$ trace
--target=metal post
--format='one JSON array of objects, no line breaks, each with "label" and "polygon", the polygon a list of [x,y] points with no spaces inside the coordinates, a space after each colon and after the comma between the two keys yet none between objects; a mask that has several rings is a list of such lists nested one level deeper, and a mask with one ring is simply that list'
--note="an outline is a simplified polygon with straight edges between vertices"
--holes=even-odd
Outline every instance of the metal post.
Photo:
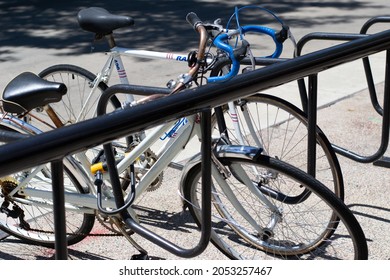
[{"label": "metal post", "polygon": [[308,105],[308,168],[308,173],[314,177],[316,172],[316,138],[317,116],[317,105],[318,83],[318,75],[309,75],[309,82]]},{"label": "metal post", "polygon": [[64,183],[63,172],[63,164],[62,160],[57,160],[52,162],[51,163],[52,178],[53,198],[53,212],[54,220],[55,236],[55,240],[56,260],[66,260],[68,257],[67,245],[66,232],[65,207]]}]

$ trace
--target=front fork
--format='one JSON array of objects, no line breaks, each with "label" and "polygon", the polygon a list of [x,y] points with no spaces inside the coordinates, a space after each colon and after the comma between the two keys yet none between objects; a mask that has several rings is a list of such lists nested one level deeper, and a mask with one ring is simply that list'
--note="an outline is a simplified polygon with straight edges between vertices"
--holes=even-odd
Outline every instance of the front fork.
[{"label": "front fork", "polygon": [[[247,159],[252,161],[262,150],[255,147],[236,145],[219,145],[214,152],[212,170],[213,177],[222,188],[223,192],[235,209],[255,230],[257,234],[262,240],[266,240],[274,235],[274,230],[278,223],[282,221],[283,214],[279,208],[267,197],[249,177],[245,171],[241,166],[236,164],[230,167],[229,170],[217,159],[220,157],[230,157]],[[270,213],[269,220],[266,226],[260,225],[247,211],[234,193],[226,180],[229,176],[233,176],[242,183],[266,206]],[[180,183],[180,192],[184,195],[184,188],[187,177],[191,169],[201,162],[201,155],[198,154],[191,158],[184,167]],[[261,174],[258,174],[259,178],[263,181]]]}]

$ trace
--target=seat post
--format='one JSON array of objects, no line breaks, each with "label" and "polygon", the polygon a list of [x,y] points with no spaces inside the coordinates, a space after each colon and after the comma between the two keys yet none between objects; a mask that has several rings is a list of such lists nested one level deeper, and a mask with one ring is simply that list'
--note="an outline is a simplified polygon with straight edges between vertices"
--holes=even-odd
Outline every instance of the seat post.
[{"label": "seat post", "polygon": [[113,33],[109,33],[111,34],[105,35],[105,36],[108,42],[110,49],[112,49],[112,48],[116,47],[116,43],[114,38]]}]

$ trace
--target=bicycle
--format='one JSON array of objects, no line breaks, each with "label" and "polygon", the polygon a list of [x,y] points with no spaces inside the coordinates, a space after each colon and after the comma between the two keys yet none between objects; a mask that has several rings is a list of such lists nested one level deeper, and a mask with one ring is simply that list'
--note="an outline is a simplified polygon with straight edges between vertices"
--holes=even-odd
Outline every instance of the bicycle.
[{"label": "bicycle", "polygon": [[[233,102],[217,110],[213,117],[213,123],[224,122],[231,142],[243,145],[254,145],[262,148],[270,155],[300,168],[308,172],[322,182],[329,186],[340,198],[344,199],[344,190],[342,172],[335,153],[323,132],[317,127],[316,135],[317,151],[315,163],[309,161],[307,134],[307,115],[302,110],[278,97],[259,93]],[[133,24],[133,20],[128,17],[114,15],[101,8],[89,8],[79,12],[78,18],[81,28],[93,33],[97,39],[106,39],[110,49],[107,60],[103,68],[96,75],[80,67],[71,65],[56,65],[43,70],[39,75],[45,79],[65,83],[68,89],[68,93],[58,104],[50,104],[49,111],[54,110],[53,119],[46,122],[56,127],[90,118],[96,115],[96,104],[101,94],[106,88],[111,78],[113,69],[117,71],[121,85],[129,83],[124,65],[121,56],[135,56],[153,58],[163,58],[190,63],[194,56],[193,52],[188,55],[129,49],[117,46],[115,40],[113,31],[118,28],[126,27]],[[230,54],[217,48],[217,55],[207,52],[207,65],[200,72],[195,82],[199,84],[205,81],[204,74],[211,72],[207,82],[219,82],[230,78],[237,74],[241,64],[249,65],[242,70],[248,71],[253,70],[257,64],[276,62],[283,49],[283,40],[291,36],[288,26],[270,10],[256,6],[246,6],[236,9],[224,28],[219,20],[205,24],[211,40],[218,34],[225,33],[224,38],[220,37],[221,42],[232,40],[234,45],[238,45],[235,38],[242,42],[243,36],[252,34],[259,35],[265,35],[270,38],[275,45],[275,50],[264,59],[251,55],[250,46],[246,48],[248,55],[242,53],[239,62],[238,59],[228,77],[221,74],[231,63],[231,56],[236,54]],[[271,15],[281,27],[281,31],[277,32],[267,26],[241,25],[239,16],[240,12],[254,8]],[[103,23],[101,26],[97,17],[111,18],[116,25]],[[119,108],[122,102],[114,95],[111,100],[113,108]],[[138,142],[145,136],[141,133],[133,137],[133,142]],[[134,102],[136,98],[132,95],[126,95],[126,103]],[[150,161],[154,161],[155,157],[153,152],[149,151]],[[44,130],[42,123],[34,124]],[[47,116],[37,115],[41,119],[46,120]],[[214,128],[218,136],[219,130],[216,124]],[[158,89],[164,94],[170,91]],[[177,82],[170,82],[171,88]],[[183,168],[180,164],[174,163],[179,168]],[[185,78],[180,75],[179,80]],[[222,118],[221,114],[227,115]],[[234,21],[237,26],[233,26]]]},{"label": "bicycle", "polygon": [[[211,233],[211,240],[222,252],[231,258],[327,258],[337,246],[341,246],[344,253],[343,257],[367,258],[367,250],[364,234],[352,213],[336,195],[319,182],[302,171],[278,160],[261,154],[262,150],[254,147],[225,145],[226,136],[216,140],[212,158],[212,174],[218,185],[212,184],[214,205],[218,211],[213,216],[213,229]],[[146,190],[149,186],[169,164],[176,155],[195,134],[201,140],[199,120],[197,115],[188,116],[179,126],[172,122],[155,127],[133,150],[121,157],[117,167],[118,175],[137,162],[137,158],[172,125],[175,129],[176,137],[169,140],[157,160],[139,180],[134,179],[134,169],[130,171],[130,180],[129,189],[118,182],[119,178],[112,167],[116,162],[111,143],[103,145],[114,195],[110,194],[110,188],[105,188],[104,162],[99,162],[92,166],[97,177],[95,188],[86,174],[74,157],[67,157],[65,161],[67,221],[74,227],[79,220],[79,224],[73,231],[68,227],[68,245],[80,241],[80,237],[88,233],[94,214],[132,242],[124,222],[116,219],[116,214],[120,213],[129,219],[137,221],[136,214],[131,207],[139,195]],[[27,170],[1,181],[3,201],[1,209],[3,221],[0,225],[2,229],[25,240],[46,246],[53,245],[53,233],[48,222],[51,196],[51,184],[43,186],[33,179],[51,182],[50,171],[41,166],[32,170]],[[199,160],[196,156],[184,169],[183,185],[183,194],[188,206],[196,221],[201,221],[200,201],[198,196]],[[28,89],[19,87],[30,74],[24,74],[6,88],[10,95],[31,94]],[[32,126],[17,118],[19,124],[5,121],[0,124],[3,128],[25,134]],[[100,109],[103,114],[105,107],[112,96],[119,92],[124,92],[124,86],[113,86],[106,91],[100,100]],[[245,197],[253,196],[251,203],[240,202],[235,191],[249,190]],[[202,31],[203,24],[192,14],[189,21]],[[117,200],[124,192],[127,197],[123,198],[124,205],[117,209]],[[147,95],[155,94],[155,88],[143,87],[143,92]],[[288,236],[284,235],[288,229],[302,231]],[[294,240],[293,236],[304,236],[310,240]],[[24,217],[26,212],[34,214],[27,221]],[[259,219],[251,217],[261,213],[264,216]],[[27,212],[29,207],[34,208],[36,212]],[[250,212],[253,205],[258,209],[254,212]],[[131,95],[133,87],[126,86]],[[39,86],[32,80],[28,80],[30,84]],[[305,221],[310,229],[302,226]],[[288,228],[282,226],[289,221]],[[45,85],[41,91],[47,90]],[[236,185],[244,185],[243,189]]]}]

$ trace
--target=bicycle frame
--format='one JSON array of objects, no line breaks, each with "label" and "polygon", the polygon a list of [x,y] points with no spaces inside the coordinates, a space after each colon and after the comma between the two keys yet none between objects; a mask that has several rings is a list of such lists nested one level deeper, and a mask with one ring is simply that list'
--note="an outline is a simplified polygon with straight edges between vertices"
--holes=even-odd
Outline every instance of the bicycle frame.
[{"label": "bicycle frame", "polygon": [[[135,56],[145,58],[163,59],[174,60],[182,62],[187,62],[187,56],[182,54],[178,54],[161,52],[142,50],[138,50],[114,46],[109,52],[105,52],[108,57],[101,71],[97,73],[96,79],[94,80],[93,85],[89,94],[86,102],[82,108],[76,122],[80,121],[84,113],[86,107],[90,99],[101,82],[107,84],[111,77],[114,67],[118,75],[119,80],[121,84],[129,84],[129,82],[125,67],[121,57],[124,56]],[[134,95],[126,95],[126,101],[130,103],[135,100]]]}]

